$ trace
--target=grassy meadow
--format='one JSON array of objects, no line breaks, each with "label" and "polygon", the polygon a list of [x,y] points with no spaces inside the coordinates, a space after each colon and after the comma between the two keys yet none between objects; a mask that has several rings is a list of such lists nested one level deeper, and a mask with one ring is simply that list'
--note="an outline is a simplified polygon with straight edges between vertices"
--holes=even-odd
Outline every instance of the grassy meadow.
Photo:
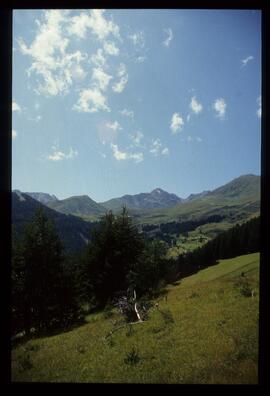
[{"label": "grassy meadow", "polygon": [[210,267],[167,287],[166,292],[154,302],[147,321],[131,325],[125,324],[119,313],[113,310],[92,314],[86,317],[86,323],[70,331],[52,336],[30,340],[14,348],[12,352],[12,381],[79,382],[102,383],[162,383],[253,384],[257,383],[259,296],[259,254],[255,253],[221,261],[217,265]]}]

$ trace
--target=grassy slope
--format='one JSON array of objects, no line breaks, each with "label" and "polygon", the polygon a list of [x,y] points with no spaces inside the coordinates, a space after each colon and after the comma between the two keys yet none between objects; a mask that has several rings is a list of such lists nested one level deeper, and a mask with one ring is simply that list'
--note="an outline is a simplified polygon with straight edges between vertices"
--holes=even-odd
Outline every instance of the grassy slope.
[{"label": "grassy slope", "polygon": [[156,224],[163,222],[163,223],[179,219],[179,216],[183,221],[197,218],[203,216],[209,216],[215,214],[219,214],[227,216],[241,216],[246,217],[259,212],[260,204],[258,195],[254,195],[246,197],[233,199],[231,198],[223,198],[219,196],[207,196],[194,201],[188,202],[174,206],[175,207],[164,209],[158,209],[147,211],[142,210],[137,216],[136,220],[140,223]]},{"label": "grassy slope", "polygon": [[[120,329],[105,341],[103,337],[116,326],[112,323],[121,319],[117,313],[108,318],[102,313],[88,316],[86,324],[71,331],[54,336],[29,341],[15,349],[12,354],[12,376],[14,381],[124,382],[155,383],[257,383],[258,325],[258,280],[259,254],[255,253],[228,260],[222,260],[218,265],[210,267],[167,288],[167,299],[160,299],[158,308],[152,308],[148,321],[131,326],[132,333],[129,333],[128,327]],[[254,297],[246,297],[241,294],[239,288],[236,284],[243,270],[254,292]],[[137,350],[140,360],[134,365],[127,364],[123,361],[134,346]],[[167,309],[171,312],[174,321],[164,318]],[[27,354],[29,363],[27,368]]]}]

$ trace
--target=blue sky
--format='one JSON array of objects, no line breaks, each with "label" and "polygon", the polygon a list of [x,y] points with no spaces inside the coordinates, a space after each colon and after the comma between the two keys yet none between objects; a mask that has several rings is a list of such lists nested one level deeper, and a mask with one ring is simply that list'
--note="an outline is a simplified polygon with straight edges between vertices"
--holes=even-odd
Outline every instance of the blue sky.
[{"label": "blue sky", "polygon": [[86,194],[98,202],[123,195],[150,191],[158,187],[184,198],[190,194],[216,188],[234,178],[247,173],[260,174],[261,114],[261,16],[259,11],[243,10],[151,10],[16,10],[13,16],[13,91],[12,188],[24,191],[39,191],[54,194],[61,199],[74,195]]}]

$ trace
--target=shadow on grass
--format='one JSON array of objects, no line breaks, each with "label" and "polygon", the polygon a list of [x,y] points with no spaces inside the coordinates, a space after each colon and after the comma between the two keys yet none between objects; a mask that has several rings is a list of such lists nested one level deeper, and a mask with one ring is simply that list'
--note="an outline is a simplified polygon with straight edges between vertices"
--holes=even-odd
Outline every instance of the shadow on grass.
[{"label": "shadow on grass", "polygon": [[38,331],[34,329],[31,329],[30,334],[25,333],[25,331],[23,331],[15,336],[11,339],[11,348],[15,348],[24,344],[28,342],[28,341],[32,341],[36,339],[40,339],[55,336],[63,333],[67,333],[72,331],[81,326],[87,323],[87,322],[84,318],[80,318],[71,324],[65,327],[59,327],[52,329],[46,330],[42,330]]}]

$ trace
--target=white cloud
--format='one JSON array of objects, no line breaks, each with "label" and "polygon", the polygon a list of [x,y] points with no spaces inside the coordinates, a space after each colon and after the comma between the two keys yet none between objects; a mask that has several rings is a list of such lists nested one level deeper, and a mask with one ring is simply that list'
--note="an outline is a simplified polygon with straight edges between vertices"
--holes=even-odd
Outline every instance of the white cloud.
[{"label": "white cloud", "polygon": [[257,99],[257,103],[259,107],[256,113],[258,118],[261,118],[262,111],[261,106],[261,97],[260,95]]},{"label": "white cloud", "polygon": [[59,150],[58,146],[54,146],[56,145],[52,146],[52,154],[48,155],[46,158],[47,160],[54,161],[54,162],[61,161],[65,159],[71,159],[75,158],[78,154],[78,151],[71,148],[70,149],[69,153],[65,154],[63,151]]},{"label": "white cloud", "polygon": [[130,136],[130,137],[134,145],[139,146],[144,136],[142,132],[138,131],[134,133],[135,134]]},{"label": "white cloud", "polygon": [[112,123],[109,122],[105,125],[106,127],[111,129],[115,131],[118,130],[122,130],[122,128],[120,124],[119,125],[118,121],[114,121],[116,122],[110,122]]},{"label": "white cloud", "polygon": [[138,46],[142,48],[145,46],[145,40],[143,31],[142,31],[135,33],[131,35],[128,35],[128,38],[132,41],[135,46]]},{"label": "white cloud", "polygon": [[189,114],[188,113],[186,120],[188,123],[190,120],[191,115]]},{"label": "white cloud", "polygon": [[94,68],[93,71],[92,76],[92,80],[96,83],[98,88],[103,91],[105,91],[106,90],[109,83],[112,78],[112,76],[111,76],[106,73],[99,67],[100,68]]},{"label": "white cloud", "polygon": [[79,112],[89,112],[91,113],[101,111],[110,111],[110,110],[106,103],[107,99],[100,91],[99,89],[95,88],[90,88],[88,89],[83,89],[80,93],[78,102],[73,107],[73,109]]},{"label": "white cloud", "polygon": [[121,93],[124,89],[128,81],[128,75],[126,71],[126,67],[125,64],[121,63],[119,66],[117,74],[120,78],[119,82],[115,83],[112,87],[113,91],[119,93]]},{"label": "white cloud", "polygon": [[172,117],[170,128],[171,129],[173,134],[176,134],[179,130],[179,132],[181,131],[184,124],[184,120],[183,119],[179,114],[180,113],[174,113]]},{"label": "white cloud", "polygon": [[97,66],[104,66],[106,61],[106,59],[103,54],[103,49],[101,48],[99,48],[96,53],[91,56],[91,61]]},{"label": "white cloud", "polygon": [[195,96],[193,96],[190,103],[190,108],[193,112],[193,113],[197,114],[201,112],[203,108],[202,104],[197,101]]},{"label": "white cloud", "polygon": [[112,143],[111,142],[111,146],[113,153],[113,155],[118,161],[132,159],[137,163],[142,162],[143,160],[143,153],[132,153],[124,152],[119,150],[117,145]]},{"label": "white cloud", "polygon": [[171,28],[167,28],[169,29],[164,29],[164,31],[167,36],[165,40],[163,41],[163,45],[167,47],[169,47],[170,43],[173,38],[173,33]]},{"label": "white cloud", "polygon": [[126,109],[124,109],[118,112],[123,115],[133,119],[134,117],[134,111]]},{"label": "white cloud", "polygon": [[119,48],[117,47],[116,46],[114,42],[105,41],[104,46],[104,51],[110,55],[116,56],[119,55]]},{"label": "white cloud", "polygon": [[80,64],[75,64],[71,66],[71,75],[74,80],[79,81],[83,80],[86,77],[87,73],[81,66]]},{"label": "white cloud", "polygon": [[169,155],[169,150],[166,146],[161,152],[161,154],[165,156]]},{"label": "white cloud", "polygon": [[67,16],[69,11],[65,10],[48,10],[44,12],[44,19],[43,23],[39,22],[36,36],[29,47],[25,44],[22,38],[17,39],[21,53],[31,57],[32,63],[27,72],[29,77],[34,72],[39,78],[37,82],[38,86],[34,89],[38,94],[42,93],[49,96],[53,96],[68,92],[73,82],[73,78],[82,78],[85,73],[80,63],[87,59],[87,55],[79,51],[67,53],[67,47],[69,46],[70,40],[65,35],[65,24],[71,20]]},{"label": "white cloud", "polygon": [[15,139],[17,136],[18,135],[16,130],[12,129],[12,139]]},{"label": "white cloud", "polygon": [[144,159],[143,153],[139,152],[141,153],[137,153],[129,154],[129,158],[133,159],[136,163],[142,162]]},{"label": "white cloud", "polygon": [[217,117],[221,119],[224,119],[226,111],[226,108],[227,106],[224,99],[223,98],[219,98],[218,100],[217,98],[213,104],[213,108],[216,112],[217,113]]},{"label": "white cloud", "polygon": [[242,66],[246,66],[248,62],[254,59],[254,57],[253,56],[249,56],[246,58],[241,60],[242,64]]},{"label": "white cloud", "polygon": [[159,138],[152,140],[152,144],[150,149],[150,153],[154,155],[155,156],[162,155],[166,156],[169,155],[169,149],[167,147],[163,148],[162,149],[162,144]]},{"label": "white cloud", "polygon": [[103,17],[105,10],[99,9],[92,9],[89,13],[83,12],[78,16],[71,17],[70,24],[68,28],[69,33],[76,35],[80,38],[85,38],[87,30],[88,29],[101,41],[108,37],[111,34],[118,38],[120,37],[118,25],[112,21],[107,19]]},{"label": "white cloud", "polygon": [[[72,37],[86,38],[87,29],[97,38],[102,41],[106,39],[111,35],[120,39],[119,28],[113,21],[109,20],[104,17],[104,10],[97,9],[84,12],[70,18],[70,11],[66,10],[48,10],[43,13],[44,17],[42,21],[37,21],[37,33],[32,43],[28,47],[21,37],[18,41],[20,50],[23,54],[31,57],[32,64],[28,71],[28,77],[34,72],[38,78],[36,82],[37,86],[35,88],[36,93],[51,96],[68,93],[74,81],[80,81],[84,79],[87,74],[83,67],[82,63],[88,59],[88,55],[79,51],[73,52],[68,52]],[[91,58],[92,62],[97,66],[101,66],[105,64],[105,59],[101,47]],[[118,54],[119,50],[112,41],[104,41],[104,47],[106,52],[112,55]]]},{"label": "white cloud", "polygon": [[126,73],[126,67],[124,63],[120,63],[117,74],[119,78],[120,77],[121,77],[125,75]]},{"label": "white cloud", "polygon": [[146,60],[146,56],[137,56],[139,57],[135,58],[135,63],[142,63]]},{"label": "white cloud", "polygon": [[151,147],[150,152],[151,153],[156,156],[159,154],[160,150],[162,145],[160,140],[158,137],[156,140],[152,140],[152,147],[151,145],[152,149]]},{"label": "white cloud", "polygon": [[20,106],[14,101],[12,103],[12,111],[15,112],[16,112],[16,111],[20,113],[22,111]]}]

